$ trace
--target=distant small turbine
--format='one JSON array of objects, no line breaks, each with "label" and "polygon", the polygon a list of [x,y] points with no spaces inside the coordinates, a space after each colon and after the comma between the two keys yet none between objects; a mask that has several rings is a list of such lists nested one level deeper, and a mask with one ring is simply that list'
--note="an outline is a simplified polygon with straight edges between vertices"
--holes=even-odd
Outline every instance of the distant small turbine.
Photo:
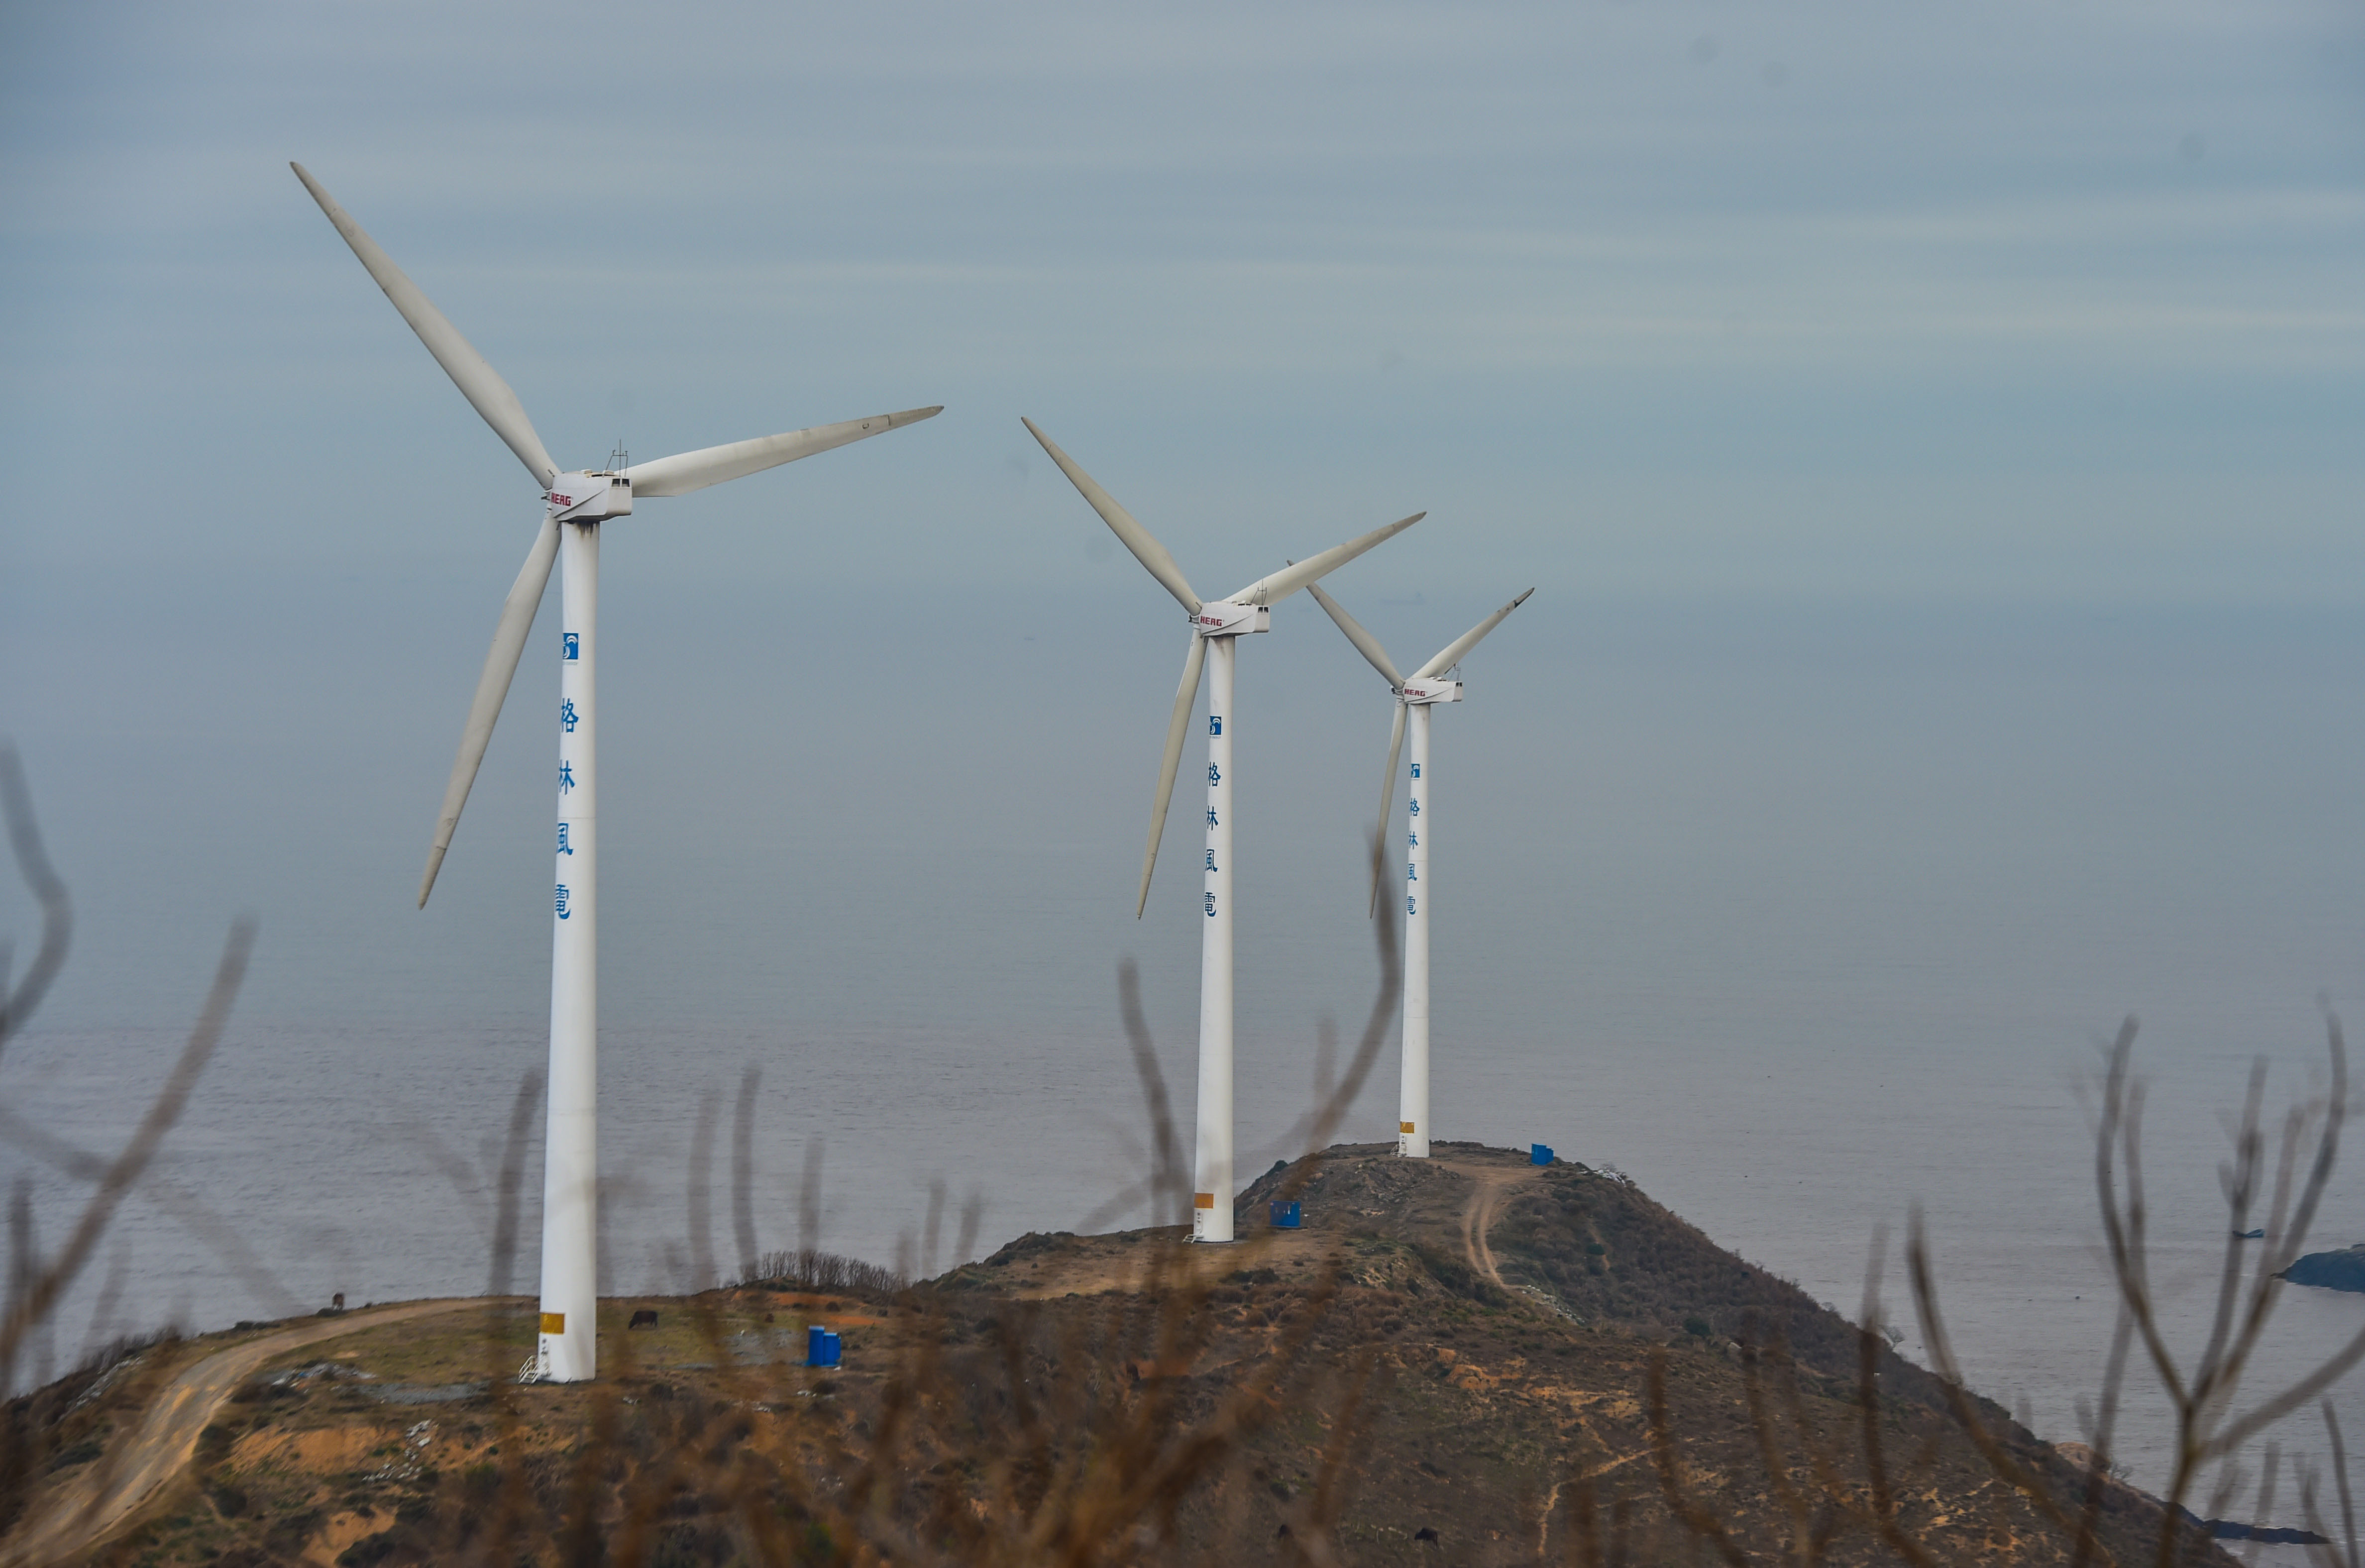
[{"label": "distant small turbine", "polygon": [[1426,512],[1412,515],[1260,579],[1220,601],[1200,600],[1169,552],[1028,420],[1022,421],[1129,551],[1185,609],[1192,627],[1183,674],[1174,700],[1154,800],[1137,906],[1138,919],[1145,904],[1204,665],[1209,673],[1208,754],[1200,1035],[1192,1239],[1201,1242],[1232,1241],[1234,950],[1231,894],[1234,774],[1232,706],[1237,637],[1269,631],[1271,606],[1418,521]]},{"label": "distant small turbine", "polygon": [[[1534,591],[1526,590],[1440,652],[1409,677],[1400,675],[1376,639],[1320,588],[1309,585],[1313,596],[1354,645],[1390,684],[1397,703],[1379,815],[1381,836],[1386,837],[1395,780],[1408,728],[1410,733],[1403,1005],[1403,1038],[1398,1154],[1407,1158],[1427,1158],[1429,1151],[1429,919],[1431,900],[1427,879],[1434,819],[1429,779],[1430,709],[1435,703],[1462,700],[1461,682],[1441,678]],[[1375,915],[1382,862],[1375,858],[1370,902]]]},{"label": "distant small turbine", "polygon": [[532,1373],[545,1382],[574,1382],[597,1376],[597,914],[594,670],[600,522],[632,513],[633,498],[680,495],[932,417],[941,409],[931,407],[722,445],[613,470],[558,472],[510,387],[299,163],[290,166],[370,274],[477,412],[528,467],[544,493],[546,515],[502,610],[467,718],[419,890],[419,906],[426,903],[502,707],[554,564],[562,564],[561,673],[550,1050],[539,1335]]}]

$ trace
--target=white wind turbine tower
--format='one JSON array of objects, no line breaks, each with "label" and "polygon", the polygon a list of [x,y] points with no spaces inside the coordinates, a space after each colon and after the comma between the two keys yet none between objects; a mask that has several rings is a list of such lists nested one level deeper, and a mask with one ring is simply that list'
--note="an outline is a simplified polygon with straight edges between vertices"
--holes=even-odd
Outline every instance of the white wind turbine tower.
[{"label": "white wind turbine tower", "polygon": [[1209,722],[1200,1035],[1194,1158],[1193,1240],[1210,1243],[1233,1241],[1233,1060],[1234,970],[1232,876],[1233,711],[1236,637],[1270,631],[1271,606],[1421,520],[1425,512],[1407,517],[1258,580],[1220,600],[1203,601],[1191,588],[1169,552],[1027,419],[1026,428],[1131,553],[1187,610],[1191,631],[1184,668],[1173,705],[1153,803],[1137,909],[1138,919],[1145,902],[1204,666],[1209,671]]},{"label": "white wind turbine tower", "polygon": [[545,516],[502,610],[469,711],[420,883],[419,905],[426,903],[508,691],[555,558],[562,584],[552,997],[539,1336],[532,1373],[548,1382],[578,1382],[596,1376],[597,1011],[596,774],[594,682],[600,523],[633,512],[633,499],[680,495],[931,417],[941,409],[924,408],[703,449],[615,470],[559,472],[509,386],[299,163],[290,166],[377,284],[475,409],[527,466],[545,498]]},{"label": "white wind turbine tower", "polygon": [[[1402,1157],[1427,1158],[1429,1151],[1429,895],[1426,884],[1434,813],[1429,791],[1430,710],[1436,703],[1462,700],[1462,682],[1444,678],[1478,643],[1533,593],[1531,588],[1484,620],[1407,677],[1400,675],[1378,641],[1319,587],[1308,585],[1317,600],[1395,691],[1397,704],[1379,816],[1381,836],[1385,839],[1395,777],[1408,729],[1410,737],[1403,999],[1403,1033],[1398,1153]],[[1375,859],[1371,901],[1375,913],[1381,865]]]}]

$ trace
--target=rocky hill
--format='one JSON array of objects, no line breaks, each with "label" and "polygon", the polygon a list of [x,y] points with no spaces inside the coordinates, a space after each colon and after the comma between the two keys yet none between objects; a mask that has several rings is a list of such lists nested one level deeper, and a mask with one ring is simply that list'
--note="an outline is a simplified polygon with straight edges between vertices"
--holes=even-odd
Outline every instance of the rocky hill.
[{"label": "rocky hill", "polygon": [[[1429,1162],[1351,1146],[1272,1170],[1241,1197],[1239,1245],[1193,1249],[1176,1229],[1022,1237],[982,1261],[901,1293],[821,1292],[753,1283],[691,1298],[605,1303],[602,1381],[572,1388],[519,1387],[512,1375],[531,1345],[531,1303],[452,1303],[161,1345],[11,1405],[4,1560],[160,1563],[748,1562],[2070,1562],[2089,1476],[1989,1404],[1956,1394],[1780,1280],[1723,1250],[1619,1177],[1475,1146],[1440,1145]],[[2158,1505],[2124,1486],[2093,1486],[2097,1561],[2150,1561],[2161,1524]],[[807,1324],[837,1327],[845,1361],[833,1370],[801,1365]],[[1263,1223],[1271,1193],[1300,1201],[1304,1228],[1279,1232]],[[2231,1562],[2198,1541],[2188,1562]]]}]

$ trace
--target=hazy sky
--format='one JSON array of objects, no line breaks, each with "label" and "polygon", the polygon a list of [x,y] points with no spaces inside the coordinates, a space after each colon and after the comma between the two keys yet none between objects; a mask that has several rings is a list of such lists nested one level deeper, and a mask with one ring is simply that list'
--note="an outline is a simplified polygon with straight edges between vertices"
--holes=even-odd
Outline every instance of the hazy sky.
[{"label": "hazy sky", "polygon": [[[83,921],[73,967],[0,1086],[64,1134],[112,1148],[196,999],[232,912],[263,920],[239,1023],[172,1149],[176,1170],[261,1226],[295,1289],[474,1289],[479,1243],[403,1118],[470,1149],[541,1055],[548,986],[552,617],[547,609],[429,911],[411,908],[434,810],[496,610],[542,515],[536,489],[409,332],[286,168],[300,159],[509,379],[562,465],[589,465],[937,402],[936,421],[639,512],[602,534],[603,1159],[644,1184],[616,1218],[626,1260],[678,1235],[678,1178],[702,1095],[766,1063],[763,1171],[783,1182],[827,1136],[846,1205],[830,1241],[886,1259],[934,1173],[990,1189],[988,1235],[1078,1222],[1125,1169],[1135,1089],[1115,1025],[1115,965],[1136,956],[1170,1076],[1188,1085],[1198,957],[1187,819],[1134,920],[1142,817],[1184,633],[1176,612],[1023,433],[1030,414],[1164,539],[1204,594],[1423,507],[1430,519],[1331,582],[1407,664],[1530,584],[1539,593],[1470,663],[1471,701],[1440,719],[1439,1127],[1617,1162],[1723,1240],[1845,1298],[1872,1223],[1924,1196],[1942,1236],[1990,1238],[1999,1321],[2016,1317],[2029,1240],[2079,1257],[2081,1131],[2062,1083],[2133,1007],[2202,1147],[2254,1051],[2313,1060],[2318,993],[2358,1007],[2365,647],[2365,10],[2334,3],[941,6],[350,4],[0,6],[0,416],[11,495],[0,532],[0,731],[18,740]],[[1239,704],[1242,1148],[1270,1150],[1305,1103],[1318,1014],[1359,1020],[1373,971],[1358,846],[1385,749],[1387,692],[1303,599],[1243,659]],[[153,1214],[140,1257],[176,1260],[202,1316],[247,1312],[240,1287]],[[1394,1046],[1346,1134],[1385,1136]],[[0,936],[29,936],[28,901],[0,877]],[[2187,1170],[2210,1238],[2210,1152]]]},{"label": "hazy sky", "polygon": [[[2365,17],[2351,6],[2073,2],[1943,9],[1869,6],[621,8],[454,5],[12,7],[0,23],[0,405],[13,496],[0,540],[0,725],[19,736],[87,914],[78,1016],[173,1019],[230,907],[257,907],[289,975],[357,977],[335,1007],[414,1006],[382,964],[483,965],[522,1015],[542,1006],[547,660],[529,659],[430,915],[408,897],[493,613],[541,515],[535,487],[414,340],[286,167],[300,158],[510,379],[563,465],[666,453],[876,411],[945,403],[933,422],[642,511],[607,532],[602,676],[613,874],[643,857],[673,903],[612,900],[611,966],[663,939],[723,965],[701,1005],[809,1009],[795,964],[765,991],[709,939],[711,889],[872,841],[905,859],[901,885],[854,859],[779,939],[863,945],[956,885],[1082,900],[1066,1002],[1104,1018],[1109,963],[1138,946],[1189,1015],[1188,877],[1149,928],[1128,917],[1140,814],[1182,635],[1172,609],[1023,433],[1030,413],[1167,541],[1205,594],[1421,507],[1429,520],[1332,580],[1407,661],[1530,584],[1541,592],[1473,666],[1497,685],[1453,719],[1499,798],[1473,848],[1593,910],[1612,845],[1648,890],[1716,883],[1761,849],[1771,895],[1845,866],[1845,905],[1883,922],[1921,891],[1894,859],[1833,859],[1799,824],[1871,822],[2078,907],[2063,858],[2012,859],[2056,834],[2200,910],[2222,882],[2202,852],[2236,815],[2293,866],[2340,867],[2356,851],[2343,662],[2364,604]],[[1251,827],[1348,880],[1386,713],[1368,673],[1303,601],[1255,649],[1239,715],[1291,744],[1242,747],[1269,790]],[[2269,712],[2315,724],[2323,815],[2290,812]],[[2151,827],[2105,763],[2112,749],[2190,796]],[[2295,1005],[2347,978],[2296,954],[2265,988]],[[1954,711],[1945,682],[1962,674],[2010,697]],[[952,922],[942,949],[980,965],[981,928]],[[1763,725],[1766,756],[1734,769],[1741,724]],[[1801,950],[1843,950],[1854,936],[1799,927]],[[1324,935],[1360,975],[1361,926]],[[916,1011],[970,1004],[941,975]]]},{"label": "hazy sky", "polygon": [[532,527],[532,492],[368,282],[285,167],[303,160],[509,377],[562,464],[597,464],[621,435],[638,457],[921,402],[949,405],[927,430],[663,510],[695,539],[645,569],[1135,592],[1016,421],[1030,413],[1170,541],[1207,592],[1418,506],[1436,521],[1388,554],[1390,582],[1675,594],[2356,601],[2365,569],[2356,517],[2365,396],[2365,14],[2339,4],[2042,3],[1945,8],[1860,5],[545,6],[465,4],[10,6],[0,25],[0,347],[13,495],[0,560],[15,593],[52,566],[446,564],[504,581]]}]

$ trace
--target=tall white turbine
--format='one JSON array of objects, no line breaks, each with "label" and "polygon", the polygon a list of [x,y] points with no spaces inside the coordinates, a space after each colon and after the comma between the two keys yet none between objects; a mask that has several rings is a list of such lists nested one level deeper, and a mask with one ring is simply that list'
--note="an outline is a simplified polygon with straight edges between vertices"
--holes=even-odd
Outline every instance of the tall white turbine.
[{"label": "tall white turbine", "polygon": [[[1389,683],[1398,700],[1379,815],[1380,834],[1386,836],[1395,781],[1408,731],[1410,735],[1403,1001],[1403,1036],[1398,1152],[1401,1157],[1426,1158],[1429,1153],[1430,890],[1428,877],[1434,816],[1429,764],[1430,711],[1435,703],[1462,700],[1462,682],[1444,678],[1480,641],[1533,593],[1530,588],[1476,625],[1407,677],[1400,675],[1377,640],[1320,588],[1309,585],[1314,597],[1354,645]],[[1371,902],[1375,914],[1381,863],[1375,859]]]},{"label": "tall white turbine", "polygon": [[528,467],[544,493],[546,514],[499,617],[469,711],[420,886],[419,906],[427,902],[509,689],[555,559],[560,562],[562,591],[550,1052],[539,1334],[533,1373],[547,1382],[577,1382],[596,1376],[597,1117],[597,857],[595,665],[600,523],[632,512],[634,499],[680,495],[931,417],[941,408],[930,407],[722,445],[612,470],[558,472],[510,386],[299,163],[290,166],[380,287],[475,409]]},{"label": "tall white turbine", "polygon": [[1172,709],[1156,790],[1141,875],[1137,917],[1144,908],[1204,666],[1210,686],[1199,1064],[1194,1154],[1193,1240],[1227,1243],[1233,1239],[1233,1070],[1234,965],[1232,879],[1233,712],[1236,637],[1270,631],[1270,607],[1413,524],[1427,514],[1419,512],[1265,577],[1220,600],[1204,601],[1194,592],[1169,552],[1032,422],[1025,425],[1126,546],[1187,610],[1191,630],[1183,673]]}]

